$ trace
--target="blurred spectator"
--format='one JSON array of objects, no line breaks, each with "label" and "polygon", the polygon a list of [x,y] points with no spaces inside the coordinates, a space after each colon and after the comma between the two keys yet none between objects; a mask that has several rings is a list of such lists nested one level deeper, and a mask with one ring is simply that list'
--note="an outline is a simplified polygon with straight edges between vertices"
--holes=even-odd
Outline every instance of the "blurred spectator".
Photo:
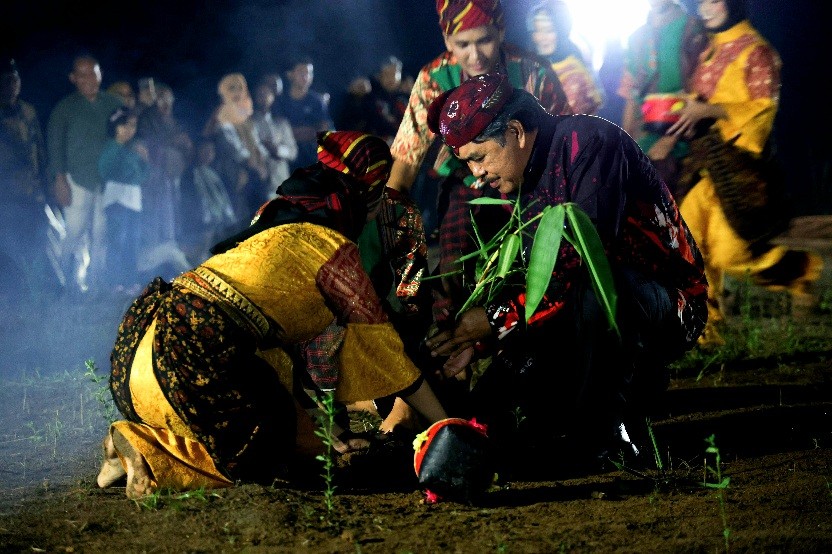
[{"label": "blurred spectator", "polygon": [[254,99],[254,111],[252,117],[255,130],[258,137],[268,153],[266,160],[269,174],[269,179],[263,183],[267,186],[260,190],[260,198],[257,207],[266,201],[276,196],[276,192],[281,183],[289,177],[289,164],[297,158],[298,148],[289,122],[285,118],[272,115],[272,108],[276,98],[282,94],[283,86],[279,76],[271,76],[256,87]]},{"label": "blurred spectator", "polygon": [[232,203],[222,179],[212,166],[216,157],[215,143],[211,140],[204,138],[197,143],[195,163],[182,178],[182,197],[181,210],[183,221],[180,244],[192,263],[200,263],[210,256],[210,248],[222,239],[233,234],[237,224],[237,220]]},{"label": "blurred spectator", "polygon": [[116,81],[107,88],[107,91],[121,98],[124,106],[131,110],[136,108],[137,101],[135,93],[131,84],[127,81]]},{"label": "blurred spectator", "polygon": [[174,113],[175,96],[171,88],[164,83],[154,82],[155,101],[153,106],[144,109],[138,119],[137,138],[146,144],[149,154],[150,173],[143,189],[143,199],[141,245],[139,259],[140,275],[145,278],[157,275],[171,278],[190,265],[177,243],[181,222],[179,211],[180,191],[180,179],[193,154],[193,142]]},{"label": "blurred spectator", "polygon": [[88,55],[75,57],[69,79],[77,90],[58,102],[51,112],[47,127],[49,174],[54,179],[52,193],[56,201],[63,209],[66,231],[62,247],[61,264],[70,292],[86,292],[95,286],[103,265],[103,234],[105,221],[101,201],[104,184],[98,170],[98,161],[107,139],[107,122],[112,112],[123,104],[120,98],[100,89],[102,75],[98,60]]},{"label": "blurred spectator", "polygon": [[402,80],[400,86],[400,91],[408,95],[409,96],[412,89],[415,83],[415,79],[412,75],[406,74],[402,76]]},{"label": "blurred spectator", "polygon": [[136,110],[139,114],[146,109],[152,107],[156,104],[156,99],[157,95],[155,79],[152,77],[143,77],[138,80],[138,100],[136,106]]},{"label": "blurred spectator", "polygon": [[370,104],[370,94],[372,90],[372,85],[368,77],[360,76],[352,79],[348,85],[345,98],[337,116],[334,121],[336,127],[340,130],[353,130],[366,132],[370,125],[370,119],[372,115],[372,108]]},{"label": "blurred spectator", "polygon": [[[20,99],[22,83],[14,61],[6,59],[0,69],[0,294],[7,300],[37,298],[41,293],[58,290],[62,276],[57,270],[57,255],[49,247],[48,237],[49,221],[45,210],[51,210],[47,204],[45,172],[46,152],[43,136],[36,111],[30,104]],[[50,252],[55,265],[50,264]]]},{"label": "blurred spectator", "polygon": [[388,56],[381,62],[376,73],[369,77],[359,77],[350,84],[346,101],[342,109],[338,124],[339,128],[366,132],[382,138],[391,145],[406,110],[409,93],[401,91],[402,75],[402,62],[394,56]]},{"label": "blurred spectator", "polygon": [[153,105],[143,110],[139,116],[136,136],[146,143],[150,151],[151,159],[161,156],[159,150],[167,148],[178,149],[185,159],[189,161],[193,154],[193,143],[183,124],[174,114],[175,95],[170,87],[163,83],[155,83],[155,101]]},{"label": "blurred spectator", "polygon": [[689,152],[688,141],[664,134],[666,127],[646,127],[641,112],[649,95],[664,94],[683,94],[707,40],[701,21],[688,13],[678,0],[649,0],[650,8],[646,23],[634,32],[629,39],[625,53],[624,68],[618,92],[625,100],[621,125],[638,143],[655,165],[660,175],[679,203],[685,191],[679,189],[678,180],[681,169],[681,161]]},{"label": "blurred spectator", "polygon": [[291,61],[285,74],[290,85],[288,94],[284,94],[276,99],[276,108],[277,114],[287,119],[291,125],[298,148],[298,156],[290,166],[290,170],[315,164],[317,160],[317,133],[334,128],[328,105],[328,95],[311,90],[314,74],[314,67],[311,58],[302,56]]},{"label": "blurred spectator", "polygon": [[157,276],[169,280],[188,268],[190,263],[180,244],[183,222],[181,216],[181,180],[186,168],[186,161],[180,150],[169,148],[161,151],[161,159],[157,159],[151,166],[151,172],[143,191],[142,225],[138,261],[140,279],[145,282]]},{"label": "blurred spectator", "polygon": [[140,283],[137,264],[140,242],[142,202],[142,188],[148,176],[148,150],[143,144],[134,140],[137,127],[137,116],[125,106],[116,110],[108,120],[108,140],[99,159],[99,171],[106,184],[102,200],[106,217],[106,282],[113,287],[135,294]]},{"label": "blurred spectator", "polygon": [[572,18],[566,3],[558,0],[543,0],[532,7],[527,18],[527,30],[537,53],[550,61],[562,85],[574,113],[596,114],[604,101],[603,93],[591,65],[584,57],[579,47],[571,40]]},{"label": "blurred spectator", "polygon": [[238,219],[238,228],[247,227],[255,210],[259,207],[260,192],[267,186],[269,175],[266,163],[269,153],[260,141],[252,120],[253,108],[253,101],[250,95],[245,77],[239,73],[232,73],[224,76],[220,81],[217,89],[222,103],[215,111],[206,125],[203,135],[213,139],[216,147],[216,169],[226,186]]}]

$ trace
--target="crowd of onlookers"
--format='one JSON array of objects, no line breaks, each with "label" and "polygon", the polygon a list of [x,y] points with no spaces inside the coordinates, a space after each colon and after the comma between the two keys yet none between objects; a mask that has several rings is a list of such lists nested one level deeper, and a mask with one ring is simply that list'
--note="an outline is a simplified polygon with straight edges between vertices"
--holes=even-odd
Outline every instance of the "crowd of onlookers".
[{"label": "crowd of onlookers", "polygon": [[87,296],[114,292],[134,293],[155,274],[169,278],[208,257],[211,246],[223,237],[248,225],[259,206],[276,195],[278,187],[294,169],[316,163],[316,133],[338,127],[375,133],[391,142],[400,122],[412,83],[402,81],[402,62],[393,56],[382,58],[376,74],[355,79],[344,93],[343,110],[330,114],[330,95],[312,90],[314,64],[306,55],[290,60],[284,72],[264,74],[249,82],[242,73],[228,73],[217,82],[217,106],[198,131],[175,113],[176,91],[151,76],[105,84],[102,68],[94,57],[84,54],[74,58],[68,78],[76,90],[56,103],[48,114],[40,114],[21,97],[22,79],[14,61],[7,59],[0,71],[0,186],[4,192],[0,216],[0,289],[5,300]]}]

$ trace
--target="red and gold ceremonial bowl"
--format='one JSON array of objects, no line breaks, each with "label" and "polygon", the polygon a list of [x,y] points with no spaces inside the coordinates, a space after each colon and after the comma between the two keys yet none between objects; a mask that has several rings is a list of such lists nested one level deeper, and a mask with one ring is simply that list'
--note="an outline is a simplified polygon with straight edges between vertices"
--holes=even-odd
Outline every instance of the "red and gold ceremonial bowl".
[{"label": "red and gold ceremonial bowl", "polygon": [[679,93],[657,93],[646,95],[643,103],[641,107],[645,129],[651,131],[664,134],[671,125],[679,120],[679,116],[678,112],[685,106],[689,98],[687,95]]}]

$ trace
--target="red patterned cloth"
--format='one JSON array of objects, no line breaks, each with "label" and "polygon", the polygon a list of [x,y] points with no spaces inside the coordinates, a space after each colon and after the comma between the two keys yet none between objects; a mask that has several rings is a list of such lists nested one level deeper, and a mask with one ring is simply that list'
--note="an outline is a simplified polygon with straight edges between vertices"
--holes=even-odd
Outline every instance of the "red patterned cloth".
[{"label": "red patterned cloth", "polygon": [[441,135],[445,143],[452,147],[457,154],[460,147],[476,138],[493,120],[511,96],[513,88],[504,74],[492,73],[475,77],[466,81],[456,88],[444,93],[431,103],[428,112],[428,125],[431,131]]},{"label": "red patterned cloth", "polygon": [[500,0],[437,0],[437,12],[439,16],[439,25],[444,35],[450,35],[467,30],[488,25],[493,25],[501,30],[504,26],[503,19],[503,10]]}]

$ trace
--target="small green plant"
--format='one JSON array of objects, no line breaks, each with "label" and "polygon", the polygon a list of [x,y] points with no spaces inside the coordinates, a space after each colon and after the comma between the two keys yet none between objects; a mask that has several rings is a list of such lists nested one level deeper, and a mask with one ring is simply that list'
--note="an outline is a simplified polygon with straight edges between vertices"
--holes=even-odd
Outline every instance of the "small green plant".
[{"label": "small green plant", "polygon": [[108,423],[113,423],[119,418],[110,393],[108,376],[100,375],[96,364],[94,360],[88,358],[85,362],[86,370],[84,374],[91,382],[97,386],[93,394],[104,416]]},{"label": "small green plant", "polygon": [[211,498],[221,498],[219,493],[202,488],[181,492],[168,489],[161,489],[141,498],[134,500],[134,503],[141,509],[152,511],[158,510],[169,507],[176,510],[180,510],[184,508],[188,502],[206,502]]},{"label": "small green plant", "polygon": [[730,528],[728,526],[726,509],[725,508],[725,491],[728,487],[730,482],[730,477],[722,475],[721,462],[721,455],[719,449],[715,443],[715,435],[712,435],[705,439],[707,445],[704,466],[704,473],[702,485],[707,488],[717,490],[716,496],[719,502],[720,512],[723,525],[723,535],[726,553],[729,549]]},{"label": "small green plant", "polygon": [[520,429],[521,424],[526,420],[526,416],[522,412],[521,408],[518,406],[513,409],[513,414],[515,422],[515,428]]},{"label": "small green plant", "polygon": [[334,447],[336,438],[334,434],[336,410],[337,409],[333,391],[328,391],[321,396],[319,400],[322,408],[317,414],[318,420],[318,426],[315,430],[315,435],[321,439],[325,448],[324,452],[315,458],[322,463],[323,467],[324,491],[324,499],[328,520],[331,524],[334,513],[334,494],[336,487],[334,483],[335,456]]}]

